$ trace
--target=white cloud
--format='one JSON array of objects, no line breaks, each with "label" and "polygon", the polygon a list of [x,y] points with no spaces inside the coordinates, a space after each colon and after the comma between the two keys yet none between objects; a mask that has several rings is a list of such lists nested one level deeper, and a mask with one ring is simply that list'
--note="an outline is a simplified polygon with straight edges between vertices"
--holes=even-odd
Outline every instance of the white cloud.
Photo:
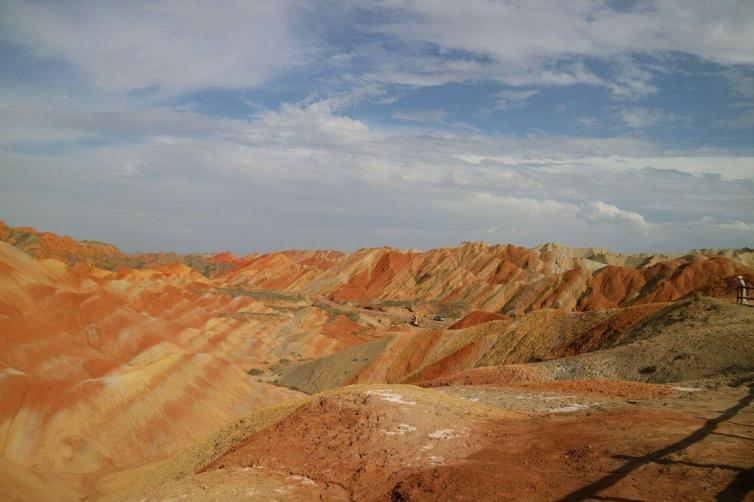
[{"label": "white cloud", "polygon": [[155,87],[171,91],[182,91],[210,87],[245,87],[258,85],[268,79],[273,72],[300,61],[305,54],[303,42],[292,31],[292,2],[287,0],[271,2],[250,2],[234,0],[217,4],[193,0],[182,2],[152,2],[143,0],[105,3],[92,1],[33,3],[12,0],[0,6],[0,37],[12,43],[24,46],[39,56],[59,58],[78,68],[93,80],[98,88],[107,91],[126,91]]},{"label": "white cloud", "polygon": [[333,114],[333,107],[329,101],[321,101],[305,106],[298,106],[284,103],[278,111],[268,111],[257,114],[253,126],[251,135],[253,139],[267,142],[271,140],[278,141],[288,141],[294,138],[302,143],[329,141],[346,144],[358,141],[369,133],[366,125],[360,121]]},{"label": "white cloud", "polygon": [[611,220],[623,222],[633,226],[644,232],[651,230],[651,226],[642,215],[636,212],[621,209],[611,204],[607,204],[601,201],[597,201],[590,204],[587,211],[587,217],[592,220]]},{"label": "white cloud", "polygon": [[82,107],[74,107],[70,105],[49,106],[4,104],[0,103],[0,144],[8,144],[33,142],[70,141],[81,139],[105,138],[109,136],[116,137],[121,140],[159,136],[177,136],[184,137],[215,136],[229,134],[243,126],[244,122],[240,120],[207,116],[188,110],[177,110],[160,107],[136,110],[88,110]]},{"label": "white cloud", "polygon": [[577,62],[561,65],[557,68],[543,67],[530,64],[517,65],[513,64],[508,65],[470,60],[455,60],[437,56],[403,57],[397,58],[386,58],[375,61],[375,69],[365,74],[363,78],[368,81],[418,87],[443,85],[452,82],[482,80],[494,80],[510,86],[529,86],[536,85],[567,86],[579,84],[606,85],[604,80],[589,70],[581,63]]},{"label": "white cloud", "polygon": [[[526,245],[555,240],[577,245],[599,245],[624,250],[743,245],[742,222],[749,222],[754,186],[751,169],[754,159],[714,151],[674,157],[650,142],[634,138],[516,137],[465,132],[390,131],[341,115],[336,100],[322,100],[259,113],[246,121],[206,117],[190,112],[158,113],[159,121],[141,112],[116,116],[109,127],[116,132],[144,130],[133,142],[85,149],[73,148],[49,155],[0,151],[0,214],[14,224],[29,224],[78,236],[111,240],[131,248],[199,250],[216,241],[239,252],[284,247],[355,247],[384,244],[417,247],[455,244],[463,239],[504,238]],[[70,123],[74,133],[89,137],[112,118],[70,114],[54,123]],[[140,232],[139,227],[160,224],[163,233]]]},{"label": "white cloud", "polygon": [[[37,56],[57,78],[60,61],[79,78],[74,84],[37,82],[33,92],[12,83],[0,94],[0,215],[11,222],[128,244],[129,248],[203,250],[217,242],[241,252],[284,247],[434,246],[487,236],[529,245],[552,240],[630,250],[738,245],[751,240],[754,157],[721,148],[673,152],[645,137],[596,138],[539,134],[524,136],[483,133],[455,120],[459,112],[441,102],[392,113],[401,127],[386,129],[348,115],[356,103],[394,102],[397,91],[384,83],[427,87],[461,80],[515,86],[494,96],[502,110],[523,106],[539,92],[530,86],[596,85],[608,89],[623,107],[612,115],[634,130],[679,119],[655,109],[627,104],[658,92],[654,79],[677,50],[722,63],[753,64],[751,2],[641,2],[618,13],[609,2],[386,1],[366,7],[387,16],[370,16],[369,25],[359,25],[346,4],[310,4],[305,1],[204,3],[200,2],[101,2],[33,3],[10,0],[0,5],[0,39]],[[308,98],[240,118],[224,118],[155,103],[152,90],[168,104],[181,94],[200,89],[258,86],[291,66],[318,64],[317,85],[297,82],[290,93],[311,90]],[[751,127],[751,75],[748,67],[732,66],[723,71],[740,116],[724,125]],[[321,25],[344,36],[356,32],[372,41],[385,34],[398,38],[366,43],[359,37],[336,47],[327,47]],[[593,117],[576,117],[586,128],[598,125]],[[315,18],[327,9],[339,23]],[[394,19],[377,27],[375,19]]]},{"label": "white cloud", "polygon": [[746,108],[736,116],[732,118],[721,121],[721,124],[727,127],[735,129],[743,129],[754,128],[754,105],[750,108]]},{"label": "white cloud", "polygon": [[616,73],[611,81],[607,83],[607,87],[615,97],[628,100],[638,100],[658,92],[658,88],[651,83],[654,76],[653,73],[641,68],[634,62],[629,59],[622,62],[617,68]]},{"label": "white cloud", "polygon": [[391,114],[392,118],[398,120],[417,123],[431,124],[435,124],[454,129],[460,129],[472,131],[477,131],[478,129],[471,125],[465,122],[449,119],[448,113],[441,110],[414,110],[410,111],[398,110]]},{"label": "white cloud", "polygon": [[418,122],[441,122],[445,120],[447,116],[447,113],[441,110],[421,110],[409,111],[399,110],[392,113],[392,117],[399,120]]},{"label": "white cloud", "polygon": [[512,108],[516,108],[524,106],[530,98],[538,94],[540,92],[536,90],[523,90],[519,91],[511,90],[504,90],[493,95],[497,98],[496,108],[500,110],[506,110]]},{"label": "white cloud", "polygon": [[744,233],[754,234],[754,221],[749,221],[735,220],[733,221],[717,223],[718,228],[726,230],[731,230]]},{"label": "white cloud", "polygon": [[640,2],[634,9],[614,10],[606,2],[563,2],[556,0],[533,2],[514,0],[506,2],[492,2],[484,0],[469,0],[465,2],[438,2],[433,0],[391,1],[385,2],[398,10],[407,11],[413,15],[402,16],[385,29],[406,38],[431,41],[447,49],[461,49],[476,53],[493,55],[500,61],[512,62],[566,55],[610,56],[632,52],[679,51],[726,63],[754,63],[754,55],[750,49],[754,44],[754,28],[749,21],[754,15],[754,4],[746,0],[722,2],[710,0],[668,0],[653,2]]},{"label": "white cloud", "polygon": [[617,112],[616,115],[626,126],[633,128],[643,128],[654,125],[665,119],[667,116],[658,110],[653,110],[641,107],[623,109]]},{"label": "white cloud", "polygon": [[[433,0],[390,0],[382,3],[397,13],[394,21],[384,26],[383,31],[404,40],[427,42],[438,45],[447,55],[460,50],[483,58],[479,60],[464,58],[444,63],[441,59],[425,65],[406,64],[374,75],[386,81],[430,85],[448,81],[493,78],[509,85],[568,85],[583,83],[606,86],[616,97],[634,100],[658,92],[652,83],[653,73],[639,66],[632,57],[637,54],[657,55],[683,52],[723,64],[754,64],[754,26],[750,21],[754,15],[754,3],[747,0],[720,2],[709,0],[672,0],[640,2],[632,8],[615,9],[607,2],[564,2],[556,0],[538,1],[514,0],[503,2],[472,0],[461,2],[440,2]],[[587,58],[600,58],[613,66],[613,77],[599,78],[580,63]],[[452,69],[453,64],[465,65],[466,71]]]},{"label": "white cloud", "polygon": [[592,117],[578,117],[574,119],[574,120],[583,126],[591,129],[592,128],[596,127],[598,125],[598,121],[596,118]]}]

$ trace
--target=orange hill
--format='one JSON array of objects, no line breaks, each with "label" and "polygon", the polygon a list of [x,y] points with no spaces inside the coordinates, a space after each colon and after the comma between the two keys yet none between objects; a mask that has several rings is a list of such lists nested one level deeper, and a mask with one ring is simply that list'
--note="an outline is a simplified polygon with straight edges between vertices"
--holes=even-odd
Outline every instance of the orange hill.
[{"label": "orange hill", "polygon": [[695,292],[718,297],[731,297],[735,294],[734,277],[740,274],[754,281],[754,250],[698,250],[685,255],[622,255],[595,249],[576,249],[558,245],[547,245],[529,249],[510,245],[490,245],[482,243],[464,243],[457,247],[435,249],[424,252],[395,250],[390,248],[363,249],[349,255],[330,251],[305,251],[263,254],[243,263],[220,278],[227,284],[246,289],[278,289],[300,293],[325,295],[335,301],[390,305],[397,302],[407,305],[431,302],[435,310],[459,310],[467,312],[475,309],[514,315],[545,308],[586,311],[649,303],[673,301],[691,296]]},{"label": "orange hill", "polygon": [[462,319],[451,325],[448,329],[455,330],[467,328],[488,322],[498,320],[505,320],[507,317],[494,313],[477,310],[468,314]]},{"label": "orange hill", "polygon": [[38,258],[56,258],[70,264],[85,262],[108,270],[123,266],[134,268],[153,268],[176,263],[185,264],[229,288],[249,291],[272,290],[308,295],[322,295],[336,301],[391,306],[390,302],[405,306],[429,303],[427,310],[459,315],[475,310],[515,315],[546,308],[556,308],[568,311],[588,311],[650,303],[673,301],[691,296],[695,292],[722,298],[734,296],[734,277],[740,274],[754,282],[754,249],[697,250],[681,255],[612,253],[600,248],[572,248],[557,244],[548,244],[531,248],[470,242],[451,248],[432,249],[424,252],[379,248],[362,249],[350,254],[328,250],[287,251],[249,255],[240,259],[227,252],[216,254],[145,253],[126,255],[112,245],[90,241],[80,241],[26,228],[11,228],[0,223],[0,239]]},{"label": "orange hill", "polygon": [[10,227],[0,220],[0,240],[16,247],[37,258],[54,258],[70,264],[82,262],[107,269],[113,268],[126,260],[126,255],[113,245],[96,241],[78,241],[68,236],[61,237],[55,234],[47,232],[40,232],[30,227]]},{"label": "orange hill", "polygon": [[0,219],[0,240],[16,247],[36,258],[50,258],[59,260],[70,265],[81,263],[108,270],[114,270],[122,266],[132,268],[153,268],[173,264],[184,264],[210,277],[225,273],[237,266],[239,259],[229,252],[213,253],[198,253],[183,255],[167,252],[126,254],[112,244],[89,240],[80,241],[68,236],[62,237],[50,232],[40,232],[30,227],[9,227]]},{"label": "orange hill", "polygon": [[[56,259],[34,259],[18,249],[0,241],[0,383],[0,457],[21,467],[68,473],[83,473],[123,468],[134,463],[155,460],[191,444],[225,423],[257,408],[288,400],[301,394],[266,382],[263,375],[281,361],[317,358],[365,341],[361,332],[368,329],[293,295],[270,298],[257,298],[216,287],[215,283],[183,264],[172,264],[144,271],[121,267],[115,272],[84,265],[69,266]],[[105,426],[109,434],[96,433]]]}]

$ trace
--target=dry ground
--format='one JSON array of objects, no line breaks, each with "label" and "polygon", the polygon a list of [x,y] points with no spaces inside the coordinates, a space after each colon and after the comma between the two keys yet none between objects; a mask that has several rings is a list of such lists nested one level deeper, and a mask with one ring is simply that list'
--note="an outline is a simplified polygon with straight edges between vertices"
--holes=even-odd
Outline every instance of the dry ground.
[{"label": "dry ground", "polygon": [[110,492],[110,499],[153,500],[175,499],[208,500],[224,498],[259,500],[387,500],[742,500],[753,497],[754,388],[747,386],[680,387],[598,382],[561,382],[554,384],[421,389],[413,386],[356,386],[317,395],[278,414],[273,424],[235,437],[220,448],[194,449],[201,458],[191,472],[176,472],[164,466],[119,475],[99,484],[99,489],[128,485],[126,492]]}]

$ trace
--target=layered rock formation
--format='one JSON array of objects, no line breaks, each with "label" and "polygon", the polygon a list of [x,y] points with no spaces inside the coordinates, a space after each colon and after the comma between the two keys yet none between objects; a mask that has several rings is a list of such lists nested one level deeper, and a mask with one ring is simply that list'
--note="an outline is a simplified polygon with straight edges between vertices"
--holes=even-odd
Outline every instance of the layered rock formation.
[{"label": "layered rock formation", "polygon": [[324,295],[335,301],[367,304],[380,301],[412,303],[433,302],[435,311],[450,305],[461,311],[476,309],[507,314],[517,314],[545,308],[572,310],[596,310],[647,303],[674,301],[698,292],[709,296],[730,297],[735,296],[734,277],[741,275],[754,282],[754,249],[694,250],[685,255],[612,253],[600,248],[574,248],[552,243],[531,248],[470,242],[451,248],[440,248],[422,252],[380,248],[363,249],[349,254],[331,250],[287,251],[248,255],[239,259],[229,253],[179,255],[172,253],[145,253],[126,255],[113,246],[34,232],[30,229],[13,229],[1,226],[0,238],[36,257],[61,259],[69,264],[83,262],[106,268],[125,266],[133,268],[152,268],[170,264],[185,264],[231,288],[247,290],[275,290],[307,295]]},{"label": "layered rock formation", "polygon": [[[226,292],[186,265],[176,264],[148,270],[120,269],[116,273],[81,264],[72,267],[54,259],[35,259],[8,244],[0,242],[0,333],[3,349],[0,353],[0,453],[6,460],[22,466],[81,473],[125,467],[136,461],[155,459],[192,443],[228,421],[254,409],[296,397],[299,393],[260,381],[246,372],[262,373],[281,360],[320,357],[364,340],[342,332],[359,326],[343,326],[335,314],[296,300],[262,299]],[[109,434],[97,434],[106,427]]]},{"label": "layered rock formation", "polygon": [[[618,254],[601,249],[577,249],[551,244],[531,248],[473,243],[421,252],[379,248],[343,253],[336,251],[289,251],[236,257],[229,253],[184,255],[161,253],[126,254],[111,245],[0,225],[0,497],[23,500],[74,500],[103,497],[115,500],[188,496],[194,499],[287,496],[294,499],[429,497],[431,493],[490,494],[496,485],[514,482],[519,476],[491,480],[472,467],[482,460],[495,473],[508,473],[522,447],[552,441],[525,454],[532,463],[542,450],[553,460],[529,481],[550,494],[565,494],[579,483],[616,468],[613,451],[593,460],[600,467],[593,473],[567,461],[607,433],[615,445],[637,438],[628,454],[646,455],[644,437],[665,421],[652,444],[661,449],[669,431],[679,430],[675,409],[661,416],[649,408],[643,420],[631,410],[633,400],[667,396],[678,389],[636,382],[744,381],[754,373],[753,309],[700,296],[733,297],[733,278],[740,274],[754,282],[752,250],[699,250],[686,255]],[[568,418],[569,431],[588,422],[590,428],[563,454],[561,428],[548,415],[584,410],[583,392],[601,394],[588,405],[597,414],[607,402],[619,414],[613,426],[609,415]],[[720,438],[711,446],[746,473],[748,436],[734,446]],[[405,322],[415,313],[469,314],[456,323],[426,319],[419,328]],[[522,418],[499,408],[542,414],[514,435],[523,446],[511,447],[510,435]],[[687,494],[733,482],[734,470],[712,483],[686,483]],[[351,388],[300,401],[304,394],[356,383],[377,383],[381,386]],[[730,395],[710,402],[708,411],[735,404]],[[545,386],[546,394],[531,398],[527,385]],[[615,493],[628,498],[648,495],[629,488]],[[676,481],[695,479],[688,465]],[[465,391],[477,384],[495,384],[497,388]],[[410,383],[443,390],[424,390],[395,383]],[[678,397],[679,409],[687,410],[687,397]],[[529,495],[529,482],[516,493]],[[499,386],[519,385],[506,394]],[[541,480],[562,477],[551,486]],[[633,432],[617,434],[627,424]]]},{"label": "layered rock formation", "polygon": [[467,311],[473,308],[514,315],[545,308],[571,310],[596,310],[647,303],[671,301],[687,297],[696,292],[717,297],[731,297],[735,294],[734,278],[740,274],[754,281],[754,271],[751,267],[754,250],[706,250],[684,255],[628,255],[609,253],[600,249],[577,249],[551,244],[530,249],[508,245],[489,245],[482,243],[465,243],[455,248],[441,248],[424,252],[400,251],[388,248],[365,249],[346,255],[330,252],[295,252],[273,253],[256,257],[248,264],[244,263],[221,278],[226,282],[241,287],[255,289],[273,288],[328,296],[334,300],[367,303],[378,301],[429,302],[462,305]]}]

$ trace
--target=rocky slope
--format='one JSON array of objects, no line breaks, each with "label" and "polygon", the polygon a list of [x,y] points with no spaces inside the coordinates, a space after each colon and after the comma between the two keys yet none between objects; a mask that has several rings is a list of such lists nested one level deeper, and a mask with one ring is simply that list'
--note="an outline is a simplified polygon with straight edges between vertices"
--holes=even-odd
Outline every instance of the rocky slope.
[{"label": "rocky slope", "polygon": [[[238,257],[227,255],[124,254],[111,245],[0,226],[0,498],[14,500],[159,500],[183,497],[198,500],[235,499],[342,499],[399,500],[484,497],[505,485],[511,498],[557,498],[581,493],[628,499],[708,497],[743,492],[737,479],[752,468],[747,433],[727,430],[677,458],[665,453],[669,442],[685,443],[716,427],[698,417],[728,408],[743,414],[752,401],[744,388],[702,391],[698,380],[711,389],[726,383],[750,382],[754,371],[754,309],[706,297],[730,298],[735,274],[753,280],[751,250],[703,250],[684,255],[620,255],[602,250],[546,245],[530,249],[474,243],[423,252],[377,248],[347,254],[334,251],[289,251]],[[654,460],[621,486],[605,485],[604,479],[633,466],[619,456],[652,456],[674,464],[671,473]],[[418,328],[406,324],[412,312],[470,314],[457,323],[427,320]],[[717,463],[727,466],[697,477],[697,468]],[[646,383],[685,383],[679,387]]]},{"label": "rocky slope", "polygon": [[561,379],[648,381],[662,383],[754,373],[754,309],[709,298],[698,297],[683,302],[650,304],[592,312],[566,312],[559,310],[540,310],[513,320],[496,320],[460,330],[414,330],[353,347],[317,360],[288,365],[280,374],[279,384],[311,393],[355,383],[418,383],[432,386],[463,382],[496,383]]},{"label": "rocky slope", "polygon": [[[572,385],[561,388],[489,388],[473,395],[450,388],[441,392],[402,385],[353,386],[321,394],[293,405],[256,412],[170,460],[148,468],[120,473],[98,483],[101,500],[162,500],[184,497],[192,500],[249,499],[260,500],[590,500],[662,500],[701,499],[743,500],[748,490],[746,476],[754,463],[750,454],[750,434],[735,425],[752,419],[751,392],[746,388],[691,392],[666,387],[606,385],[599,387]],[[541,409],[532,403],[546,403]]]},{"label": "rocky slope", "polygon": [[40,232],[30,227],[10,227],[0,220],[0,241],[10,244],[37,258],[49,258],[56,259],[70,265],[85,264],[108,270],[114,270],[120,267],[137,268],[155,268],[167,265],[184,264],[210,278],[229,271],[238,265],[239,259],[229,252],[215,253],[198,253],[183,255],[167,252],[126,254],[112,244],[89,240],[77,240],[68,236],[61,236],[48,232]]},{"label": "rocky slope", "polygon": [[554,243],[531,248],[470,242],[451,248],[442,248],[425,251],[403,251],[390,248],[368,248],[348,254],[337,251],[286,251],[263,254],[251,254],[239,259],[229,253],[179,255],[172,253],[145,253],[126,255],[109,245],[38,233],[32,229],[13,229],[0,224],[0,239],[15,245],[35,257],[56,258],[70,264],[82,262],[109,269],[125,266],[133,268],[151,268],[172,264],[184,264],[223,283],[226,287],[254,291],[276,290],[305,295],[323,295],[335,301],[374,304],[424,305],[429,313],[440,311],[457,315],[476,309],[512,315],[548,308],[583,311],[678,300],[699,292],[708,296],[728,298],[735,296],[734,278],[741,274],[754,283],[754,249],[694,250],[685,255],[612,253],[600,248],[572,248]]},{"label": "rocky slope", "polygon": [[40,232],[30,227],[10,227],[0,220],[0,241],[5,242],[18,248],[30,255],[37,258],[54,258],[69,264],[82,263],[93,265],[105,269],[113,269],[128,260],[127,256],[113,245],[97,241],[79,241],[67,236],[61,236],[48,232]]},{"label": "rocky slope", "polygon": [[[219,426],[258,407],[274,404],[296,397],[299,393],[261,381],[267,369],[280,361],[319,357],[370,339],[370,329],[357,323],[344,323],[335,312],[326,311],[293,297],[262,298],[218,288],[208,279],[185,265],[177,264],[146,270],[120,268],[116,273],[80,264],[71,267],[54,259],[35,259],[8,244],[0,242],[0,396],[0,456],[17,466],[61,473],[86,473],[118,468],[158,458],[194,442]],[[109,434],[98,434],[105,427]]]},{"label": "rocky slope", "polygon": [[465,311],[477,309],[508,314],[517,314],[545,308],[557,308],[567,310],[594,310],[647,303],[671,301],[687,297],[697,291],[710,296],[729,297],[734,295],[734,277],[741,274],[754,281],[754,271],[751,267],[754,250],[703,250],[684,255],[623,255],[596,249],[577,249],[551,244],[529,249],[507,245],[489,245],[482,243],[465,243],[455,248],[442,248],[423,252],[403,251],[387,248],[366,249],[347,255],[330,252],[290,252],[261,255],[222,276],[225,282],[250,289],[280,289],[327,296],[337,301],[350,301],[365,304],[383,301],[418,305],[430,301],[430,311],[447,311],[450,305]]}]

